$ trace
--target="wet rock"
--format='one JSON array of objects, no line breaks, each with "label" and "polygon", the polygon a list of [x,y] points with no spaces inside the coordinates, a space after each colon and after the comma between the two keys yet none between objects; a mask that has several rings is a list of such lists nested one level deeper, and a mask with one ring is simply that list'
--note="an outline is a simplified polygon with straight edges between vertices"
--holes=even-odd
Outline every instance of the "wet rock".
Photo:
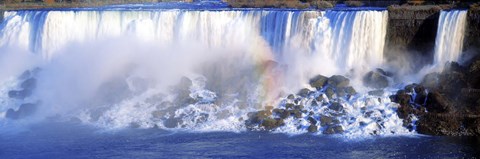
[{"label": "wet rock", "polygon": [[300,110],[296,109],[294,110],[292,110],[291,113],[295,118],[302,118],[302,114]]},{"label": "wet rock", "polygon": [[321,116],[320,120],[321,126],[330,125],[333,123],[333,118],[328,116]]},{"label": "wet rock", "polygon": [[312,117],[308,117],[308,119],[307,119],[311,124],[316,125],[317,124],[317,120]]},{"label": "wet rock", "polygon": [[286,110],[280,114],[280,117],[283,119],[288,118],[290,116],[290,112]]},{"label": "wet rock", "polygon": [[322,103],[323,103],[324,99],[323,95],[319,95],[315,100],[317,101],[317,104]]},{"label": "wet rock", "polygon": [[389,83],[388,80],[386,73],[381,69],[376,69],[378,70],[371,71],[366,74],[363,78],[363,84],[368,87],[379,89],[382,89],[388,86]]},{"label": "wet rock", "polygon": [[343,127],[341,126],[337,126],[339,125],[333,127],[333,128],[336,134],[337,133],[338,134],[339,133],[343,133],[344,131]]},{"label": "wet rock", "polygon": [[308,132],[313,133],[318,132],[318,127],[316,125],[312,124],[308,127]]},{"label": "wet rock", "polygon": [[344,89],[347,94],[351,96],[355,95],[356,94],[357,94],[356,90],[351,86],[347,87]]},{"label": "wet rock", "polygon": [[267,118],[262,122],[261,126],[262,126],[267,130],[272,130],[281,126],[285,124],[284,123],[283,119],[277,119]]},{"label": "wet rock", "polygon": [[318,101],[313,100],[311,103],[311,106],[315,107],[320,105],[316,102]]},{"label": "wet rock", "polygon": [[333,102],[329,107],[329,109],[336,111],[342,111],[343,110],[343,106],[339,103],[337,102]]},{"label": "wet rock", "polygon": [[163,124],[165,124],[163,125],[167,128],[175,128],[180,125],[182,124],[182,120],[181,118],[177,118],[171,117],[167,119],[166,119]]},{"label": "wet rock", "polygon": [[343,133],[344,131],[342,127],[337,125],[335,126],[330,126],[322,133],[327,134],[334,134]]},{"label": "wet rock", "polygon": [[18,115],[16,111],[14,109],[10,108],[9,108],[6,113],[5,116],[6,118],[13,119],[18,119]]},{"label": "wet rock", "polygon": [[325,84],[328,80],[328,78],[324,76],[320,75],[315,76],[314,78],[310,79],[309,83],[310,85],[311,86],[317,89],[318,90],[322,89]]},{"label": "wet rock", "polygon": [[411,96],[410,95],[406,93],[407,92],[403,90],[399,90],[399,92],[398,90],[395,96],[393,96],[392,101],[401,104],[399,105],[403,105],[405,106],[409,105],[411,98]]},{"label": "wet rock", "polygon": [[21,80],[25,80],[31,77],[32,75],[31,71],[29,70],[24,71],[21,75],[20,75],[18,79]]},{"label": "wet rock", "polygon": [[8,96],[11,98],[18,99],[26,99],[24,98],[28,97],[32,95],[32,90],[27,89],[25,90],[13,90],[8,92]]},{"label": "wet rock", "polygon": [[369,91],[368,94],[374,96],[383,96],[384,92],[384,90],[372,90],[374,91]]},{"label": "wet rock", "polygon": [[303,110],[304,108],[304,106],[302,105],[298,105],[294,106],[294,109],[299,110]]},{"label": "wet rock", "polygon": [[350,81],[349,80],[349,79],[343,76],[339,75],[334,75],[330,77],[327,82],[328,84],[334,87],[339,88],[347,87],[348,86]]},{"label": "wet rock", "polygon": [[293,94],[289,94],[291,95],[288,95],[287,99],[293,100],[294,98],[295,100],[295,96]]},{"label": "wet rock", "polygon": [[254,121],[260,122],[262,120],[272,115],[272,114],[271,112],[266,110],[261,110],[263,111],[258,111],[255,116]]},{"label": "wet rock", "polygon": [[424,86],[419,86],[415,89],[416,95],[414,101],[417,104],[421,105],[425,105],[428,93],[427,95],[427,93],[423,87]]},{"label": "wet rock", "polygon": [[21,88],[25,90],[30,89],[28,90],[32,90],[35,89],[36,85],[36,81],[37,82],[35,78],[30,78],[21,83]]},{"label": "wet rock", "polygon": [[15,110],[10,108],[10,109],[7,110],[5,117],[11,119],[19,119],[24,118],[30,116],[34,114],[37,108],[37,104],[30,103],[26,103],[21,105],[20,105],[18,110],[16,112]]},{"label": "wet rock", "polygon": [[347,94],[343,88],[339,88],[339,90],[338,88],[336,92],[338,97],[345,97]]},{"label": "wet rock", "polygon": [[438,92],[433,92],[428,94],[428,98],[426,102],[426,107],[427,111],[432,112],[439,113],[443,113],[452,111],[453,107],[452,109],[450,102],[442,95]]},{"label": "wet rock", "polygon": [[277,108],[273,109],[272,113],[275,114],[279,115],[283,113],[285,110],[283,109],[282,109]]},{"label": "wet rock", "polygon": [[302,89],[296,94],[302,97],[308,97],[308,96],[310,92],[310,90],[306,88],[304,88]]},{"label": "wet rock", "polygon": [[440,82],[440,74],[435,72],[436,73],[431,73],[426,75],[423,79],[421,83],[421,85],[423,85],[428,88],[432,88],[438,86]]},{"label": "wet rock", "polygon": [[285,104],[285,107],[287,110],[292,109],[294,108],[294,104],[290,103],[286,103],[288,104]]},{"label": "wet rock", "polygon": [[334,88],[328,87],[325,92],[327,97],[329,98],[327,99],[332,99],[335,93],[333,89]]}]

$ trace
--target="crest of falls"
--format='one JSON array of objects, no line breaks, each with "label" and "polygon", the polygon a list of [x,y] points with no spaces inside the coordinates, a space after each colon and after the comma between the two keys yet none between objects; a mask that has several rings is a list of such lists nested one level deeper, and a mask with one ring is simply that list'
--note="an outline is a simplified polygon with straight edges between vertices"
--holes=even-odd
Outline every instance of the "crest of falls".
[{"label": "crest of falls", "polygon": [[435,47],[434,64],[440,66],[444,66],[445,62],[458,61],[461,55],[463,47],[464,33],[465,33],[467,12],[466,10],[454,10],[450,11],[441,11],[439,21],[437,32]]},{"label": "crest of falls", "polygon": [[[4,57],[16,60],[2,60],[0,66],[4,66],[6,62],[29,63],[26,59],[34,59],[28,66],[38,66],[42,69],[36,76],[38,83],[32,95],[22,100],[8,98],[7,91],[19,86],[21,82],[12,77],[20,75],[27,67],[14,67],[18,70],[1,76],[1,101],[0,112],[5,112],[10,108],[17,109],[19,103],[41,101],[41,108],[35,117],[59,115],[72,116],[86,123],[115,128],[133,126],[148,128],[153,127],[210,131],[222,130],[233,131],[244,131],[248,112],[256,111],[266,105],[284,106],[286,93],[295,93],[312,77],[318,74],[328,75],[341,74],[356,78],[364,73],[383,64],[383,55],[388,15],[388,11],[300,11],[278,10],[243,10],[235,11],[217,10],[168,10],[140,11],[82,10],[76,11],[7,11],[0,29],[0,48]],[[364,95],[341,100],[347,114],[339,123],[349,134],[398,133],[407,131],[395,113],[395,106],[385,94],[381,99]],[[279,131],[284,132],[305,132],[305,119],[297,120],[290,117]],[[304,105],[313,112],[322,113],[326,111],[311,107],[306,100]],[[368,117],[360,117],[365,110],[370,110],[374,113]]]}]

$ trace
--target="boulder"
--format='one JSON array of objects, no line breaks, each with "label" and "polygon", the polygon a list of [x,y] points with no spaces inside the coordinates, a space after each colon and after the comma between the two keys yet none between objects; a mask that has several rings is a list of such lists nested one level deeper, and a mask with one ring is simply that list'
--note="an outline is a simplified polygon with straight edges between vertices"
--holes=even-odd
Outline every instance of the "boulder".
[{"label": "boulder", "polygon": [[290,113],[296,118],[302,118],[302,114],[300,110],[296,109],[295,110],[291,110]]},{"label": "boulder", "polygon": [[320,75],[315,76],[314,78],[310,79],[309,83],[311,87],[316,88],[318,90],[322,89],[325,84],[328,80],[328,78],[324,76]]},{"label": "boulder", "polygon": [[13,90],[8,92],[8,96],[11,98],[18,99],[26,99],[24,98],[28,97],[32,95],[32,90],[28,89],[24,89],[26,90]]},{"label": "boulder", "polygon": [[308,97],[308,96],[310,92],[310,90],[306,88],[304,88],[302,89],[296,94],[302,97]]},{"label": "boulder", "polygon": [[285,124],[284,123],[283,119],[277,119],[267,118],[264,120],[263,121],[261,125],[262,126],[267,130],[272,130],[281,126]]},{"label": "boulder", "polygon": [[339,103],[337,102],[333,102],[329,107],[329,109],[336,111],[342,111],[343,110],[343,106]]},{"label": "boulder", "polygon": [[6,118],[13,119],[19,119],[24,118],[30,116],[34,114],[37,108],[37,104],[29,103],[25,103],[20,105],[18,110],[16,111],[13,109],[12,108],[8,109],[5,115]]},{"label": "boulder", "polygon": [[428,94],[428,98],[426,102],[426,106],[427,111],[437,113],[442,113],[451,112],[453,108],[452,108],[450,103],[443,95],[438,92],[432,92]]},{"label": "boulder", "polygon": [[349,80],[349,79],[343,76],[339,75],[334,75],[330,77],[327,82],[330,86],[334,87],[339,88],[347,87],[348,86],[350,81]]},{"label": "boulder", "polygon": [[288,109],[293,109],[295,105],[291,103],[287,103],[286,105],[285,103],[285,109],[290,110]]},{"label": "boulder", "polygon": [[348,95],[352,96],[358,93],[356,91],[352,86],[349,86],[344,89],[347,94]]},{"label": "boulder", "polygon": [[327,99],[332,99],[335,94],[335,92],[333,88],[329,87],[328,87],[325,92],[327,97],[329,98]]},{"label": "boulder", "polygon": [[317,124],[317,120],[312,117],[308,117],[308,119],[307,119],[312,125],[316,125]]},{"label": "boulder", "polygon": [[30,78],[26,80],[21,83],[21,88],[25,90],[30,89],[28,90],[32,90],[35,89],[36,85],[36,81],[37,82],[35,78]]},{"label": "boulder", "polygon": [[330,126],[322,133],[327,134],[334,134],[343,133],[344,131],[342,126],[336,125],[334,126]]},{"label": "boulder", "polygon": [[308,132],[313,133],[318,132],[318,127],[316,125],[312,124],[308,127]]},{"label": "boulder", "polygon": [[391,95],[391,100],[396,103],[399,103],[400,105],[407,106],[409,105],[411,99],[411,95],[407,94],[408,93],[404,90],[401,90],[397,91],[396,95],[392,96]]},{"label": "boulder", "polygon": [[379,69],[376,69],[378,70],[368,72],[363,78],[363,84],[368,87],[379,89],[382,89],[388,86],[389,84],[388,79],[386,74],[383,70]]},{"label": "boulder", "polygon": [[333,118],[328,116],[321,116],[320,119],[321,126],[331,125],[333,122]]},{"label": "boulder", "polygon": [[288,99],[292,100],[295,99],[295,95],[291,94],[287,96],[287,100]]}]

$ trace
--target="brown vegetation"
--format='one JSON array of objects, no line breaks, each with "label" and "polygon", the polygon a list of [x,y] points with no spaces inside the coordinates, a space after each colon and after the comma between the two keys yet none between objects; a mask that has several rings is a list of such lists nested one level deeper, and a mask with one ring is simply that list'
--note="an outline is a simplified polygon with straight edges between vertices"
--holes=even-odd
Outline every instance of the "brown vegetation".
[{"label": "brown vegetation", "polygon": [[360,7],[364,5],[364,3],[360,1],[346,1],[344,2],[347,6],[352,7]]},{"label": "brown vegetation", "polygon": [[332,2],[321,0],[228,0],[226,1],[231,7],[236,8],[290,8],[303,9],[312,7],[319,8],[332,8],[333,6]]}]

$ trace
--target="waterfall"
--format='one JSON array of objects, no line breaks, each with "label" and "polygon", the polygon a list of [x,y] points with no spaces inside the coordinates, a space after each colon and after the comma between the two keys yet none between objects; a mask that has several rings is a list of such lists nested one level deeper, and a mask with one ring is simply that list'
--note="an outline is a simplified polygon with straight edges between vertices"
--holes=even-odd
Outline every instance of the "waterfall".
[{"label": "waterfall", "polygon": [[[319,74],[330,76],[336,74],[348,75],[354,72],[357,76],[383,64],[383,55],[388,15],[388,11],[334,11],[260,10],[173,10],[89,10],[37,11],[9,11],[5,13],[5,20],[0,27],[0,48],[15,48],[24,49],[39,57],[44,70],[39,78],[38,91],[32,94],[49,108],[41,109],[49,114],[61,114],[66,111],[85,122],[93,122],[97,125],[109,127],[126,127],[134,123],[142,127],[154,127],[167,128],[172,123],[182,125],[178,127],[202,130],[221,130],[238,131],[245,127],[244,120],[248,118],[247,113],[257,110],[268,104],[278,104],[285,93],[295,93],[312,77]],[[383,132],[387,133],[404,131],[387,96],[380,100],[364,96],[341,101],[346,108],[349,121],[338,123],[353,134],[368,134],[378,130],[376,125],[366,129],[355,126],[363,122],[370,122],[375,125],[374,120],[356,117],[363,113],[360,108],[370,104],[372,109],[385,116],[381,121],[389,126]],[[187,77],[193,82],[186,95],[171,93],[159,83],[176,78],[178,74]],[[167,102],[178,97],[191,97],[202,101],[194,104]],[[98,92],[104,84],[118,84],[125,80],[128,86],[104,86],[108,88],[125,90],[106,90]],[[286,123],[288,127],[297,128],[297,121]],[[1,106],[1,111],[14,107],[14,105]],[[161,100],[152,103],[151,100]]]},{"label": "waterfall", "polygon": [[467,10],[453,10],[451,11],[441,11],[440,15],[436,38],[435,47],[434,64],[440,66],[444,66],[445,62],[454,61],[458,61],[461,55],[463,47],[463,42],[466,25]]},{"label": "waterfall", "polygon": [[[343,72],[349,71],[351,69],[372,69],[370,67],[379,67],[383,62],[383,52],[387,27],[388,15],[388,11],[327,11],[326,18],[321,18],[325,21],[320,21],[317,27],[319,27],[318,32],[320,38],[316,38],[316,43],[323,44],[317,48],[317,52],[326,52],[331,59],[336,63],[339,64],[338,68],[343,68]],[[328,30],[332,33],[325,33],[324,25],[326,19],[328,27]],[[326,45],[324,42],[325,40],[331,40]]]}]

